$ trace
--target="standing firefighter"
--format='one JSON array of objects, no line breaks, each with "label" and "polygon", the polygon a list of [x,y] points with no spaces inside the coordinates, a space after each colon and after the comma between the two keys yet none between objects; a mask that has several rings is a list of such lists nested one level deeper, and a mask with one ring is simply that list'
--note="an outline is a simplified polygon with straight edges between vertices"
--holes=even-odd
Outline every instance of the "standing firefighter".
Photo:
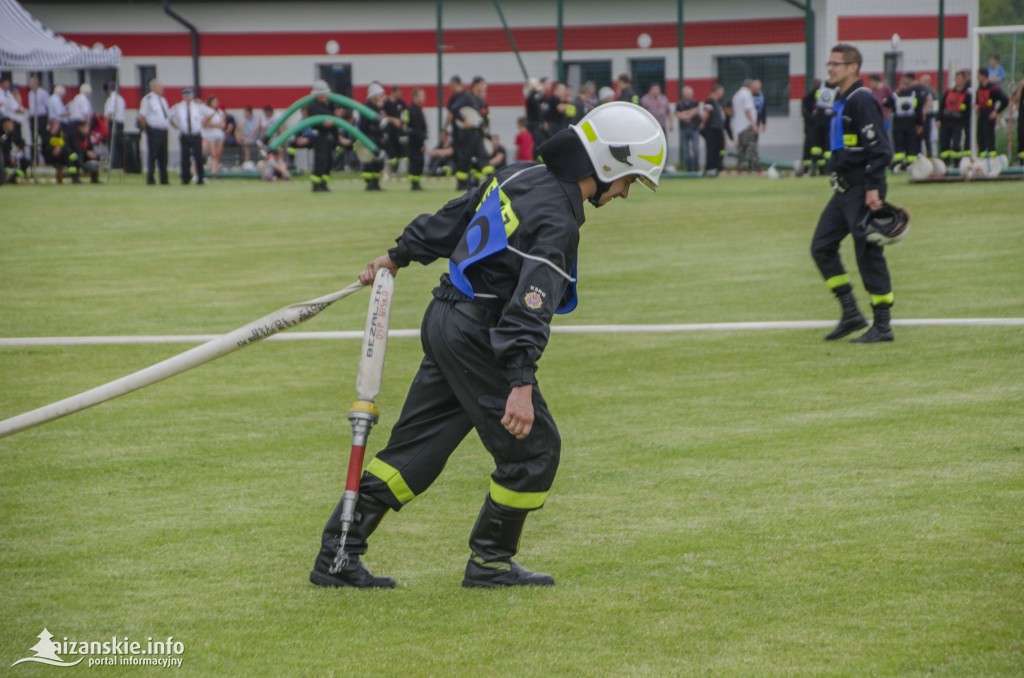
[{"label": "standing firefighter", "polygon": [[826,340],[836,340],[868,326],[867,322],[858,309],[847,273],[839,256],[840,242],[852,233],[860,273],[874,310],[874,324],[868,332],[852,341],[860,343],[871,343],[894,340],[890,324],[890,310],[894,300],[889,273],[882,246],[870,241],[868,227],[864,217],[869,213],[883,209],[886,190],[886,169],[893,155],[885,130],[881,107],[859,78],[862,56],[856,48],[847,44],[838,44],[831,51],[828,67],[829,81],[837,85],[840,92],[834,104],[830,140],[831,155],[826,169],[831,173],[834,194],[821,215],[811,245],[811,253],[829,288],[841,302],[842,316],[836,328],[826,336]]},{"label": "standing firefighter", "polygon": [[427,136],[427,124],[423,109],[423,105],[425,101],[425,93],[423,89],[417,88],[412,90],[411,104],[402,112],[403,128],[404,135],[407,139],[408,161],[408,170],[411,187],[414,191],[422,190],[421,182],[425,163],[425,144]]},{"label": "standing firefighter", "polygon": [[834,114],[834,103],[841,90],[836,84],[830,81],[822,82],[815,94],[814,106],[810,118],[810,139],[811,174],[822,174],[831,155],[829,144],[829,132]]},{"label": "standing firefighter", "polygon": [[483,77],[478,76],[473,79],[470,90],[465,90],[453,98],[449,105],[452,116],[455,134],[453,143],[455,154],[456,177],[457,181],[456,189],[461,191],[476,185],[484,175],[488,173],[486,168],[488,156],[484,148],[484,139],[487,134],[489,119],[486,101],[487,83]]},{"label": "standing firefighter", "polygon": [[496,463],[488,493],[469,540],[470,551],[463,587],[553,586],[551,575],[532,572],[513,562],[527,514],[543,506],[559,463],[561,437],[535,381],[537,363],[547,343],[552,315],[571,311],[576,306],[576,261],[585,199],[598,207],[617,197],[626,198],[635,180],[655,190],[665,162],[666,138],[656,119],[640,107],[620,102],[597,107],[578,124],[553,136],[540,148],[545,163],[516,163],[498,171],[488,183],[457,198],[432,215],[422,215],[409,224],[388,253],[369,263],[359,279],[368,285],[382,266],[394,272],[414,261],[425,264],[446,256],[450,261],[423,319],[421,336],[425,354],[387,446],[371,462],[362,476],[354,521],[343,546],[349,560],[335,569],[341,531],[340,504],[328,521],[310,579],[316,585],[331,587],[394,587],[394,579],[372,575],[358,557],[367,551],[367,540],[389,509],[399,510],[433,483],[460,442],[474,427]]},{"label": "standing firefighter", "polygon": [[955,73],[955,86],[943,94],[939,117],[940,132],[939,137],[940,157],[947,165],[951,165],[965,155],[964,150],[969,150],[970,144],[971,91],[969,85],[969,71],[962,70]]},{"label": "standing firefighter", "polygon": [[998,153],[996,146],[996,129],[1000,115],[1009,105],[1009,100],[998,84],[990,81],[987,69],[983,68],[978,71],[978,83],[975,99],[975,110],[977,114],[977,145],[978,157],[996,157]]},{"label": "standing firefighter", "polygon": [[913,74],[907,73],[901,77],[899,89],[889,98],[888,105],[892,110],[892,131],[894,150],[893,161],[894,169],[904,170],[915,162],[920,151],[925,118],[925,98],[918,87],[914,84],[915,78]]},{"label": "standing firefighter", "polygon": [[[333,150],[337,144],[337,133],[333,121],[328,119],[323,122],[312,127],[313,167],[310,178],[313,192],[329,192],[330,171],[333,164]],[[333,109],[329,101],[330,87],[326,81],[319,79],[314,82],[311,93],[315,98],[307,107],[308,116],[333,116]]]},{"label": "standing firefighter", "polygon": [[[373,82],[368,87],[365,105],[378,114],[378,119],[373,119],[360,115],[358,127],[380,150],[383,144],[383,126],[387,125],[387,119],[382,115],[385,90],[379,83]],[[360,153],[362,176],[365,183],[365,190],[372,191],[382,191],[380,183],[385,160],[383,152],[379,150],[373,154],[367,151]]]}]

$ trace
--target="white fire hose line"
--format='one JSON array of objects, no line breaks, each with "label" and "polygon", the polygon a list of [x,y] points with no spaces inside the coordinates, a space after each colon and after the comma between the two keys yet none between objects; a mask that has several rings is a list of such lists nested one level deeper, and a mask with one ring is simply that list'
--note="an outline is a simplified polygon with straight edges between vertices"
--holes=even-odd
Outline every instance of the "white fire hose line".
[{"label": "white fire hose line", "polygon": [[[52,346],[109,345],[156,343],[205,343],[178,355],[110,383],[0,422],[0,438],[93,406],[160,381],[262,340],[276,341],[329,340],[364,340],[364,331],[278,333],[308,320],[336,301],[362,288],[357,281],[343,290],[308,301],[290,305],[225,335],[179,335],[0,338],[0,348]],[[552,327],[553,333],[568,334],[664,333],[814,329],[829,329],[835,321],[771,321],[724,323],[620,325],[557,325]],[[893,320],[893,326],[904,327],[997,326],[1024,327],[1024,318],[950,318],[946,319],[911,319]],[[419,329],[389,330],[388,338],[411,338],[419,336]]]},{"label": "white fire hose line", "polygon": [[[671,333],[713,331],[787,330],[804,329],[828,329],[836,325],[833,321],[778,321],[756,322],[678,324],[600,325],[552,325],[552,333],[571,334]],[[148,335],[0,338],[0,348],[56,346],[198,343],[209,342],[221,335]],[[947,318],[943,319],[909,319],[893,320],[892,324],[897,327],[1024,326],[1024,318]],[[265,341],[348,340],[363,340],[363,331],[336,331],[302,332],[295,331],[266,337]],[[419,329],[391,329],[388,334],[389,338],[419,338]]]},{"label": "white fire hose line", "polygon": [[0,422],[0,438],[70,414],[142,388],[198,366],[302,323],[313,317],[336,301],[362,289],[363,285],[357,281],[342,290],[307,301],[289,305],[229,333],[212,339],[192,349],[129,375],[90,390]]}]

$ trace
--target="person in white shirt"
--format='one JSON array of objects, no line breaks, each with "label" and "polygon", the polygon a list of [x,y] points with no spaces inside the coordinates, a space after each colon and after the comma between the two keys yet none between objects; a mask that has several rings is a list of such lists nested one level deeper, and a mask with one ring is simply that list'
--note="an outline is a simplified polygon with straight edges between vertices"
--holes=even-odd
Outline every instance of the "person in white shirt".
[{"label": "person in white shirt", "polygon": [[48,110],[49,118],[60,120],[62,127],[67,122],[68,118],[67,108],[63,99],[66,93],[66,88],[62,85],[56,85],[52,94],[48,100]]},{"label": "person in white shirt", "polygon": [[171,109],[170,124],[179,130],[181,148],[181,166],[180,173],[182,184],[186,185],[192,182],[192,163],[194,159],[196,183],[200,185],[205,184],[205,178],[202,147],[202,131],[215,112],[203,103],[194,101],[193,87],[184,87],[182,91],[182,100]]},{"label": "person in white shirt", "polygon": [[747,78],[732,99],[733,109],[731,128],[737,144],[737,170],[759,171],[759,161],[757,151],[757,143],[759,130],[757,120],[757,111],[752,90],[752,80]]},{"label": "person in white shirt", "polygon": [[207,99],[206,105],[213,114],[207,120],[202,130],[202,135],[210,160],[210,174],[215,179],[219,172],[225,140],[225,128],[227,117],[225,112],[220,107],[217,96],[212,96]]},{"label": "person in white shirt", "polygon": [[168,184],[167,168],[168,156],[167,142],[170,119],[170,111],[167,101],[163,95],[164,88],[162,82],[156,78],[149,82],[149,93],[144,96],[140,104],[138,119],[139,125],[146,135],[148,152],[147,165],[147,185],[155,185],[155,170],[159,169],[160,183],[164,185]]},{"label": "person in white shirt", "polygon": [[14,120],[19,131],[26,118],[26,111],[22,104],[20,93],[17,86],[12,84],[9,79],[5,78],[0,81],[0,117],[5,117]]},{"label": "person in white shirt", "polygon": [[[274,126],[283,115],[283,111],[276,112],[270,105],[264,106],[260,117],[259,134],[260,140],[265,143],[271,141],[267,135],[270,128]],[[276,133],[284,130],[282,125],[274,132]]]},{"label": "person in white shirt", "polygon": [[91,85],[85,83],[80,86],[78,94],[74,97],[68,106],[68,118],[71,123],[76,124],[81,121],[91,124],[94,111],[91,100],[92,90]]},{"label": "person in white shirt", "polygon": [[48,92],[39,85],[38,77],[32,76],[28,82],[28,110],[31,139],[36,161],[41,160],[41,141],[45,136],[49,114],[48,102],[50,96]]},{"label": "person in white shirt", "polygon": [[104,84],[104,90],[109,94],[104,106],[104,116],[107,120],[110,138],[111,169],[123,169],[123,161],[125,110],[126,106],[125,100],[117,90],[117,84],[112,81]]}]

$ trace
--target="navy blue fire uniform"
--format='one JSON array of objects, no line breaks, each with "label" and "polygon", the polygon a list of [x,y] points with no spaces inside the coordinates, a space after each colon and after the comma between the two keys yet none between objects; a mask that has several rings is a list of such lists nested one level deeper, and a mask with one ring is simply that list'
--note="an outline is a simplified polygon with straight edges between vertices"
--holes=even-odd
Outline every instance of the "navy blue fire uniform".
[{"label": "navy blue fire uniform", "polygon": [[849,275],[843,265],[839,255],[840,242],[848,235],[853,235],[856,257],[863,283],[870,296],[873,307],[887,310],[894,302],[890,275],[882,247],[867,242],[866,235],[857,225],[868,209],[864,203],[867,190],[878,190],[880,199],[884,200],[886,192],[886,170],[893,153],[884,126],[882,110],[869,89],[858,81],[836,99],[830,138],[831,155],[826,168],[832,175],[834,193],[821,215],[812,240],[811,253],[828,287],[840,300],[845,314],[853,300]]},{"label": "navy blue fire uniform", "polygon": [[[469,538],[472,551],[484,563],[514,556],[526,514],[543,506],[554,479],[560,458],[560,435],[536,381],[537,364],[547,345],[552,315],[575,308],[575,270],[580,228],[585,219],[580,185],[556,178],[544,164],[518,163],[497,171],[487,183],[449,202],[438,213],[421,215],[407,226],[388,254],[398,267],[449,258],[449,272],[442,275],[422,322],[421,341],[425,354],[386,447],[371,461],[363,475],[359,492],[363,515],[348,537],[346,552],[360,556],[366,551],[366,538],[389,508],[397,511],[428,489],[462,440],[474,429],[496,463],[484,505]],[[501,423],[510,389],[531,383],[535,417],[532,432],[522,440],[509,433]],[[326,526],[312,577],[315,583],[332,585],[325,575],[339,547],[341,503]]]},{"label": "navy blue fire uniform", "polygon": [[414,102],[402,112],[403,130],[407,139],[408,161],[408,170],[410,182],[413,190],[420,190],[425,161],[425,143],[427,136],[427,124],[422,108]]}]

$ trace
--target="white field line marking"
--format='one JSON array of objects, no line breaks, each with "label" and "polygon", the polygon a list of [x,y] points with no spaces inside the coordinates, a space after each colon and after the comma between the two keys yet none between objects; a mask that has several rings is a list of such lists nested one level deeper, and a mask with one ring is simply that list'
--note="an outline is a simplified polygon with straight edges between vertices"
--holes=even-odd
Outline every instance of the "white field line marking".
[{"label": "white field line marking", "polygon": [[[576,334],[667,333],[714,331],[829,329],[835,326],[835,321],[772,321],[765,322],[708,323],[688,324],[636,325],[557,325],[552,327],[553,333]],[[212,340],[222,335],[198,335],[102,336],[0,338],[0,348],[10,347],[181,343],[197,344]],[[997,326],[1024,327],[1024,318],[950,318],[946,319],[908,319],[894,320],[893,325],[900,327]],[[339,340],[363,340],[363,331],[337,331],[303,332],[283,332],[268,338],[264,341]],[[398,329],[389,331],[389,338],[419,338],[419,329]]]}]

